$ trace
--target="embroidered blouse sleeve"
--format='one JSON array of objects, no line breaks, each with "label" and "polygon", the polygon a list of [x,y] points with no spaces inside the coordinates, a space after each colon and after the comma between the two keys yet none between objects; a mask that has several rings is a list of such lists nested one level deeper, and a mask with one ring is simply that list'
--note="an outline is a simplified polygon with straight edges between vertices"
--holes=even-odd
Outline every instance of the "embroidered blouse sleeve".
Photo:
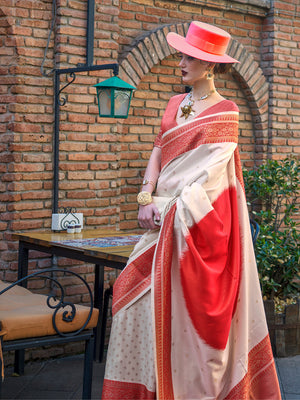
[{"label": "embroidered blouse sleeve", "polygon": [[176,115],[178,108],[179,105],[186,94],[180,94],[182,95],[177,95],[172,97],[169,101],[165,110],[161,123],[160,130],[155,140],[154,145],[154,146],[158,147],[162,147],[162,137],[165,132],[176,125]]},{"label": "embroidered blouse sleeve", "polygon": [[162,146],[162,137],[163,131],[162,133],[162,128],[160,128],[160,130],[158,134],[155,139],[154,143],[154,147],[158,147],[161,148]]}]

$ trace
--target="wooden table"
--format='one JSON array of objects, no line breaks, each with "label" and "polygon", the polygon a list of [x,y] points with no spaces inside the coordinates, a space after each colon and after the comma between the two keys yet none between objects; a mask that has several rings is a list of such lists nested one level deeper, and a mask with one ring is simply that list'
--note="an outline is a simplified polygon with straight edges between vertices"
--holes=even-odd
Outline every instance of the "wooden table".
[{"label": "wooden table", "polygon": [[[45,231],[41,232],[29,232],[13,234],[13,238],[19,240],[18,269],[18,279],[20,279],[28,274],[28,268],[29,250],[34,250],[42,252],[95,264],[94,306],[100,310],[100,316],[95,337],[95,359],[101,361],[103,353],[103,348],[104,338],[101,338],[102,318],[104,283],[104,267],[108,267],[122,270],[126,264],[135,244],[138,240],[140,236],[114,230],[115,229],[96,229],[94,230],[84,230],[80,233],[68,234],[66,231],[60,232]],[[26,287],[26,281],[22,284]],[[112,241],[113,246],[109,246]]]}]

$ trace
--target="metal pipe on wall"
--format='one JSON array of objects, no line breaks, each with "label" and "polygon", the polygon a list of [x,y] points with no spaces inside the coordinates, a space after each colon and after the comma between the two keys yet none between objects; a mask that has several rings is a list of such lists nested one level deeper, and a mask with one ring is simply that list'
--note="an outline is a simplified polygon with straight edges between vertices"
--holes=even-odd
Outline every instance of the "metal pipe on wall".
[{"label": "metal pipe on wall", "polygon": [[87,11],[87,25],[86,56],[86,65],[92,65],[93,63],[94,40],[94,16],[95,0],[88,0]]}]

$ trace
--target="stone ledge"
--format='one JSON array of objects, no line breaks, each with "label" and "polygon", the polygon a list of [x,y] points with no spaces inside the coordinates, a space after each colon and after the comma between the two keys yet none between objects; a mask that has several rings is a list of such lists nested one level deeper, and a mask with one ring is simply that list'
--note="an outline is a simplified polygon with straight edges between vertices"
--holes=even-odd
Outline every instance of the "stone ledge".
[{"label": "stone ledge", "polygon": [[[255,15],[265,17],[267,12],[271,9],[271,0],[224,0],[220,1],[212,0],[197,0],[198,5],[203,5],[208,7],[228,10],[235,11],[235,10],[240,13],[254,14]],[[195,4],[197,2],[194,0],[185,0],[185,3]]]}]

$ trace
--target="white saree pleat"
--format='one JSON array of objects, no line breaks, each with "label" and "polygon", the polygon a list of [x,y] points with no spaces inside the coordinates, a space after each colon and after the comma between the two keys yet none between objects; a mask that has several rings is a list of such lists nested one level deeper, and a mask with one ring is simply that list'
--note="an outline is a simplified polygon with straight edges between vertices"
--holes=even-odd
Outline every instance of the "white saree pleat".
[{"label": "white saree pleat", "polygon": [[150,290],[140,297],[134,304],[119,311],[113,320],[105,373],[105,378],[112,381],[127,382],[144,385],[150,392],[155,392],[156,379],[155,378],[154,356],[153,343],[152,320],[151,302],[150,299]]}]

